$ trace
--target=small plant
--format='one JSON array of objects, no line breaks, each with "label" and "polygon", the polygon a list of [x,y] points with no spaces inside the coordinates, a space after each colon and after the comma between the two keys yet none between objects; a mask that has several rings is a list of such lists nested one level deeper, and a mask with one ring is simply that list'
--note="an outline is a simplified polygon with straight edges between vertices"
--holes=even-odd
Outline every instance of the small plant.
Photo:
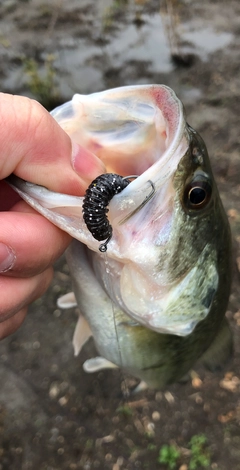
[{"label": "small plant", "polygon": [[45,107],[49,109],[51,103],[57,101],[59,97],[59,93],[56,84],[56,75],[55,70],[53,66],[54,56],[52,55],[48,55],[45,61],[44,65],[44,69],[43,73],[40,73],[39,66],[38,62],[32,58],[24,58],[23,60],[24,72],[26,73],[28,80],[28,86],[31,92]]},{"label": "small plant", "polygon": [[206,445],[207,441],[207,437],[203,434],[199,434],[192,437],[189,444],[191,453],[191,456],[189,464],[189,470],[195,470],[201,467],[208,467],[210,464],[211,460],[210,456],[210,452]]},{"label": "small plant", "polygon": [[119,406],[116,411],[118,413],[123,415],[127,417],[130,416],[128,417],[132,416],[133,412],[131,408],[127,405],[122,405],[124,406]]},{"label": "small plant", "polygon": [[162,463],[167,465],[169,470],[175,469],[177,465],[177,462],[180,456],[180,452],[175,445],[163,445],[160,450],[159,452],[158,463]]},{"label": "small plant", "polygon": [[[198,470],[204,467],[205,468],[210,466],[211,462],[211,457],[210,452],[207,446],[207,437],[203,434],[199,434],[192,437],[188,445],[189,449],[188,454],[189,463],[187,468],[190,470]],[[158,459],[158,463],[165,464],[168,470],[172,470],[176,468],[177,464],[179,464],[179,460],[181,456],[184,457],[184,453],[175,445],[164,445],[160,448]]]}]

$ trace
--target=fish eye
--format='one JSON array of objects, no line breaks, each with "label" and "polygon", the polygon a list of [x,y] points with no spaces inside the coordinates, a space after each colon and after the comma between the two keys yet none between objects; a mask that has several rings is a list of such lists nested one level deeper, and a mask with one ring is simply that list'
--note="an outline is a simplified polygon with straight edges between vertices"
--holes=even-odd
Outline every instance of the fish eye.
[{"label": "fish eye", "polygon": [[200,179],[198,180],[194,180],[186,186],[184,194],[184,202],[185,206],[189,209],[198,210],[205,208],[206,206],[209,202],[211,198],[212,190],[210,183],[206,180]]}]

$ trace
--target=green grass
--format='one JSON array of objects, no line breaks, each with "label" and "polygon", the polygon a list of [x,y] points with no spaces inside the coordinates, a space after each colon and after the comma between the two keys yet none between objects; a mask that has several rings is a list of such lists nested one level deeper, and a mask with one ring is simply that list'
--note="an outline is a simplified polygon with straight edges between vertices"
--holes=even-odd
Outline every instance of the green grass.
[{"label": "green grass", "polygon": [[[187,464],[188,470],[199,470],[203,468],[210,467],[211,461],[211,457],[209,449],[207,445],[207,437],[203,434],[199,434],[192,437],[188,444],[189,451],[188,462],[186,462],[186,454],[185,456],[181,453],[181,449],[174,445],[164,445],[160,448],[158,459],[157,458],[158,463],[166,465],[167,470],[173,470],[183,462]],[[148,450],[152,450],[149,447]]]},{"label": "green grass", "polygon": [[24,58],[22,59],[24,71],[26,75],[27,81],[27,85],[29,89],[36,99],[41,102],[42,105],[49,109],[52,107],[52,103],[58,102],[59,97],[59,93],[58,88],[56,82],[56,73],[53,64],[54,56],[49,54],[46,59],[44,65],[44,70],[40,72],[40,68],[38,63],[35,59],[31,58]]},{"label": "green grass", "polygon": [[207,439],[205,435],[204,434],[200,434],[192,437],[189,444],[190,450],[191,452],[191,456],[189,464],[189,470],[196,470],[202,467],[206,467],[210,466],[211,459],[209,450],[206,444],[207,444]]},{"label": "green grass", "polygon": [[176,446],[172,445],[163,445],[160,450],[159,453],[158,459],[158,463],[162,463],[166,465],[169,470],[172,470],[176,468],[180,455],[181,455],[179,450],[178,450]]}]

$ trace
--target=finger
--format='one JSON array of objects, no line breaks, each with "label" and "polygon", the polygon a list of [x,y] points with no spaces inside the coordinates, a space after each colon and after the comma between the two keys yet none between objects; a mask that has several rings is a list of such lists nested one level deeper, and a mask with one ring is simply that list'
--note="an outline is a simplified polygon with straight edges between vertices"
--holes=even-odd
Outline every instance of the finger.
[{"label": "finger", "polygon": [[52,264],[64,252],[71,240],[70,236],[56,227],[47,220],[38,214],[25,203],[21,200],[10,212],[0,212],[0,271],[8,276],[25,277],[31,277],[43,271]]},{"label": "finger", "polygon": [[[1,180],[14,172],[18,176],[33,183],[45,186],[54,191],[78,195],[82,195],[85,191],[87,185],[86,180],[93,179],[104,171],[103,163],[91,152],[86,152],[76,144],[72,147],[71,140],[49,113],[37,102],[21,96],[16,96],[0,93],[0,137],[1,147],[0,174]],[[81,177],[73,170],[72,161],[77,172],[80,166]],[[82,166],[77,163],[85,161]]]},{"label": "finger", "polygon": [[0,340],[1,340],[13,333],[20,327],[24,320],[26,316],[27,312],[27,307],[25,307],[15,314],[15,315],[1,323],[0,324]]},{"label": "finger", "polygon": [[49,286],[51,282],[53,274],[52,267],[42,273],[29,279],[9,278],[4,276],[0,276],[0,288],[1,292],[0,305],[0,324],[11,318],[20,311],[43,294]]}]

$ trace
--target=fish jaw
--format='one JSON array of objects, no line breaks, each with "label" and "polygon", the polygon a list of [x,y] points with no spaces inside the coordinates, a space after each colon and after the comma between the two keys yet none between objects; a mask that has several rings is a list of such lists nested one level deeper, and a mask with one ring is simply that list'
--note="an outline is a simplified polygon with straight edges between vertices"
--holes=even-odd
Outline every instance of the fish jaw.
[{"label": "fish jaw", "polygon": [[[182,207],[182,190],[189,175],[193,173],[196,167],[204,166],[207,156],[202,149],[202,162],[193,162],[190,145],[190,133],[184,117],[181,103],[168,87],[157,85],[148,85],[111,90],[87,96],[75,95],[72,101],[54,111],[52,115],[69,134],[72,139],[84,146],[103,160],[109,171],[120,172],[124,175],[131,173],[139,175],[119,194],[112,199],[109,205],[109,220],[113,228],[113,236],[108,246],[107,256],[110,274],[106,269],[106,257],[99,253],[97,243],[85,226],[82,215],[83,198],[51,193],[47,190],[12,178],[11,182],[26,201],[51,221],[88,247],[95,272],[109,298],[129,316],[146,327],[162,333],[167,333],[183,336],[189,335],[200,321],[208,315],[218,286],[218,275],[217,254],[214,245],[202,227],[197,246],[194,237],[198,224]],[[190,234],[181,245],[182,231],[189,225]],[[188,249],[187,261],[177,253]],[[153,186],[154,194],[145,205],[141,205],[148,197]],[[209,225],[214,226],[213,215],[206,216]],[[198,279],[202,279],[202,287],[198,289]],[[177,305],[181,305],[181,313]],[[220,220],[222,216],[219,208]]]},{"label": "fish jaw", "polygon": [[[114,89],[86,96],[82,95],[75,95],[71,101],[55,109],[52,114],[59,124],[69,135],[73,140],[96,154],[106,165],[108,172],[113,171],[124,176],[134,173],[139,176],[129,184],[120,194],[115,196],[110,203],[108,217],[113,229],[113,237],[108,249],[109,255],[118,258],[124,258],[124,253],[129,243],[129,232],[132,239],[138,231],[139,220],[145,218],[145,214],[149,212],[149,203],[145,212],[139,210],[139,217],[135,217],[136,230],[131,222],[131,231],[125,220],[147,199],[153,184],[155,193],[154,200],[158,199],[158,207],[164,202],[165,206],[171,204],[173,190],[171,186],[171,179],[181,158],[188,146],[188,137],[185,126],[182,104],[171,89],[163,85],[141,85]],[[98,244],[86,228],[82,215],[82,208],[83,198],[49,192],[46,188],[41,188],[11,176],[8,180],[24,199],[37,210],[54,223],[94,251],[98,251]],[[156,213],[152,213],[152,217],[157,217]],[[166,212],[164,206],[161,212]],[[65,222],[62,216],[67,216]],[[158,226],[155,232],[159,233]]]},{"label": "fish jaw", "polygon": [[[153,185],[159,201],[165,200],[165,205],[171,202],[171,193],[173,193],[170,182],[173,174],[181,158],[188,146],[188,138],[182,104],[171,89],[163,85],[140,85],[113,89],[87,96],[76,94],[71,101],[53,110],[52,115],[73,140],[93,153],[102,160],[106,167],[108,172],[112,172],[125,176],[133,174],[138,176],[123,192],[113,198],[109,205],[109,212],[108,217],[114,230],[113,241],[118,232],[120,238],[115,245],[115,250],[118,250],[117,257],[121,256],[121,248],[124,253],[128,243],[127,233],[135,236],[135,230],[128,231],[128,224],[121,231],[121,225],[129,215],[136,211],[148,197]],[[95,250],[96,244],[88,244],[89,248]],[[141,211],[140,217],[144,219],[145,213]],[[135,220],[138,227],[139,222]]]}]

